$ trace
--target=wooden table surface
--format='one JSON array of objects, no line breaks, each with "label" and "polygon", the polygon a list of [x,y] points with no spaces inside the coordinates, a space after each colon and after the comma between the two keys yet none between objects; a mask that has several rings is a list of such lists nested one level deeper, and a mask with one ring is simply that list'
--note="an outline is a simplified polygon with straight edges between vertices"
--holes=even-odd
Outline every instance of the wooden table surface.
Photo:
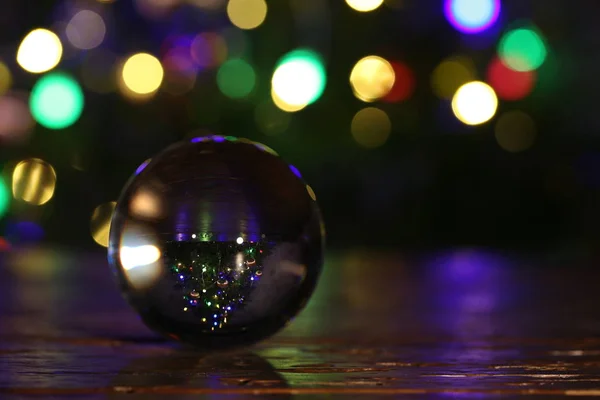
[{"label": "wooden table surface", "polygon": [[372,399],[379,396],[409,398],[516,398],[530,396],[547,399],[575,396],[600,396],[600,271],[594,262],[585,262],[570,256],[529,255],[511,256],[489,250],[457,249],[406,256],[394,251],[359,250],[330,252],[319,287],[306,310],[278,335],[244,352],[207,356],[157,337],[140,322],[118,293],[102,253],[80,255],[69,250],[33,249],[3,254],[0,271],[0,399],[39,397],[79,399],[153,398],[162,399],[171,394],[180,399],[251,398],[266,396],[272,399],[345,397],[355,399]]}]

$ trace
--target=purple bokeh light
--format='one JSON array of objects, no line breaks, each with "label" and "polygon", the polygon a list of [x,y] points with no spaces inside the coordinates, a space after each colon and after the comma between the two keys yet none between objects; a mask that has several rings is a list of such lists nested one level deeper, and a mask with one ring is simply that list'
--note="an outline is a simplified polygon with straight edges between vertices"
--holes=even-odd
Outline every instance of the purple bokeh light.
[{"label": "purple bokeh light", "polygon": [[495,24],[499,17],[501,8],[501,4],[500,0],[445,0],[444,5],[444,13],[446,18],[457,31],[468,34],[474,34],[482,32],[488,29]]}]

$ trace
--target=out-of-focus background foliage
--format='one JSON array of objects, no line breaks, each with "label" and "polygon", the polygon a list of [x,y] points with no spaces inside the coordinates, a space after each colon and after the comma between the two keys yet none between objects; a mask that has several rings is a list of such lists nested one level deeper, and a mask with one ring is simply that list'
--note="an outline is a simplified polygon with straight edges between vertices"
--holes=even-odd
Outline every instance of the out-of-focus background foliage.
[{"label": "out-of-focus background foliage", "polygon": [[600,235],[600,120],[598,111],[600,24],[596,22],[600,7],[598,1],[518,0],[154,0],[4,0],[0,6],[0,156],[3,182],[0,186],[1,249],[40,242],[98,249],[105,244],[112,205],[129,176],[148,158],[175,141],[208,132],[249,138],[266,144],[299,169],[318,195],[332,245],[394,245],[408,247],[465,245],[533,247],[593,247]]}]

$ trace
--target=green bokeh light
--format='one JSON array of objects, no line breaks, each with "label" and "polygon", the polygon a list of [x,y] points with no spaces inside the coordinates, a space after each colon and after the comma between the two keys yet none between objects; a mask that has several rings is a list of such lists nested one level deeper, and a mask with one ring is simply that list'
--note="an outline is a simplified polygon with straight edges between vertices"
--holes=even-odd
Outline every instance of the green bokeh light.
[{"label": "green bokeh light", "polygon": [[30,98],[30,107],[33,118],[40,124],[45,127],[51,129],[63,129],[75,123],[79,118],[83,110],[84,102],[84,95],[81,88],[75,79],[68,75],[63,73],[51,73],[46,75],[37,81],[32,90]]},{"label": "green bokeh light", "polygon": [[546,47],[543,39],[537,32],[531,29],[521,28],[507,32],[502,38],[499,44],[498,52],[501,59],[504,64],[513,70],[522,72],[535,70],[543,64],[547,55]]},{"label": "green bokeh light", "polygon": [[5,181],[1,176],[0,178],[0,216],[3,216],[8,211],[10,203],[11,193]]},{"label": "green bokeh light", "polygon": [[288,104],[297,105],[307,105],[313,103],[320,98],[325,88],[326,82],[326,72],[322,58],[316,52],[306,49],[298,49],[284,55],[278,62],[273,77],[272,83],[273,89],[278,96]]},{"label": "green bokeh light", "polygon": [[217,84],[222,93],[227,96],[234,99],[239,99],[247,97],[252,91],[254,89],[256,82],[256,75],[252,66],[242,59],[230,59],[219,67],[217,75]]}]

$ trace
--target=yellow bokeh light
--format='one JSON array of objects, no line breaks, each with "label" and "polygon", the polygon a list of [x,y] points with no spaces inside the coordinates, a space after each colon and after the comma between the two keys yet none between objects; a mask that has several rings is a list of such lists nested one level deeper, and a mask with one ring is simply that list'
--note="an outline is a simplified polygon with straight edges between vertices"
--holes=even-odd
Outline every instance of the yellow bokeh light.
[{"label": "yellow bokeh light", "polygon": [[501,115],[495,126],[495,137],[500,147],[509,152],[518,152],[526,150],[534,144],[536,136],[536,126],[534,121],[527,113],[516,110],[514,111],[509,111]]},{"label": "yellow bokeh light", "polygon": [[256,28],[264,22],[267,14],[267,3],[263,0],[229,0],[227,7],[227,14],[232,24],[241,29],[245,29],[247,30]]},{"label": "yellow bokeh light", "polygon": [[452,97],[459,87],[476,79],[476,69],[471,59],[464,57],[457,56],[445,60],[434,69],[431,79],[431,83],[433,91],[438,97],[448,99]]},{"label": "yellow bokeh light", "polygon": [[387,140],[391,131],[391,122],[387,114],[383,110],[373,107],[369,107],[361,110],[356,113],[352,120],[351,127],[351,131],[352,135],[358,144],[364,147],[371,148],[375,148],[384,144]]},{"label": "yellow bokeh light", "polygon": [[0,95],[4,94],[11,86],[12,84],[12,77],[10,71],[6,65],[4,63],[0,62]]},{"label": "yellow bokeh light", "polygon": [[42,205],[48,202],[53,196],[55,189],[57,177],[54,168],[48,163],[40,159],[33,158],[19,162],[13,171],[12,180],[12,186],[13,198],[24,201],[33,205]]},{"label": "yellow bokeh light", "polygon": [[163,80],[164,74],[163,68],[159,60],[155,57],[146,53],[139,53],[132,56],[124,63],[121,76],[122,82],[126,88],[134,94],[141,95],[150,95],[158,90]]},{"label": "yellow bokeh light", "polygon": [[104,247],[108,247],[109,235],[112,216],[114,210],[116,206],[116,202],[109,202],[100,205],[93,211],[90,224],[91,235],[95,242]]},{"label": "yellow bokeh light", "polygon": [[61,59],[63,51],[61,42],[57,35],[50,31],[45,29],[35,29],[26,35],[19,46],[16,59],[18,64],[25,70],[32,73],[42,73],[50,70],[57,66]]},{"label": "yellow bokeh light", "polygon": [[360,12],[367,12],[372,11],[378,8],[383,4],[383,0],[346,0],[346,3],[353,9]]},{"label": "yellow bokeh light", "polygon": [[478,81],[474,81],[463,85],[456,92],[452,99],[452,109],[456,117],[465,124],[470,125],[478,125],[489,121],[496,113],[498,105],[498,100],[493,88],[483,82]]},{"label": "yellow bokeh light", "polygon": [[366,102],[373,102],[387,95],[393,87],[395,80],[395,73],[391,64],[383,58],[376,56],[367,56],[358,61],[352,70],[350,77],[350,82],[354,93],[357,98]]},{"label": "yellow bokeh light", "polygon": [[291,104],[285,101],[280,97],[276,93],[272,88],[271,92],[271,96],[274,103],[278,108],[286,112],[296,112],[301,110],[305,108],[308,104],[309,103],[303,104]]}]

